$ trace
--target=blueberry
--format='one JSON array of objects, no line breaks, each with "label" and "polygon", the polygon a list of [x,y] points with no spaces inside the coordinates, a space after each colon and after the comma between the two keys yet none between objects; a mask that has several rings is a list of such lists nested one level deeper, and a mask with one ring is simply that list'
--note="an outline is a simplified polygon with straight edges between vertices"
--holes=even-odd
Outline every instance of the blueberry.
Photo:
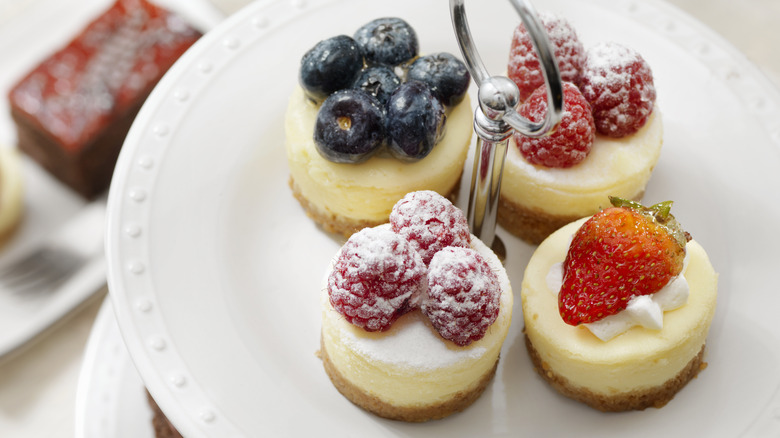
[{"label": "blueberry", "polygon": [[417,55],[419,47],[417,36],[413,28],[404,20],[394,17],[387,17],[374,20],[358,29],[354,34],[354,38],[361,47],[368,62],[395,66],[412,59]]},{"label": "blueberry", "polygon": [[322,156],[331,161],[341,163],[357,163],[367,160],[385,141],[385,113],[383,108],[376,98],[363,90],[351,89],[344,89],[331,94],[320,107],[315,125],[314,140],[318,151]]},{"label": "blueberry", "polygon": [[377,98],[382,105],[386,104],[390,94],[401,84],[401,80],[394,72],[391,68],[383,65],[377,65],[368,67],[362,70],[352,87],[366,91]]},{"label": "blueberry", "polygon": [[453,106],[460,102],[465,95],[470,83],[470,75],[464,63],[449,53],[435,53],[418,58],[410,67],[407,76],[407,80],[418,80],[427,83],[436,97],[440,99],[446,106]]},{"label": "blueberry", "polygon": [[308,96],[317,102],[321,102],[329,95],[338,90],[350,87],[363,66],[363,57],[361,49],[351,37],[344,35],[339,35],[320,42],[302,56],[299,74],[299,82]]},{"label": "blueberry", "polygon": [[423,158],[429,154],[438,140],[443,134],[446,118],[444,108],[440,101],[433,95],[427,84],[419,81],[408,81],[397,88],[391,95],[387,105],[386,127],[390,152],[396,157],[405,161],[415,161]]}]

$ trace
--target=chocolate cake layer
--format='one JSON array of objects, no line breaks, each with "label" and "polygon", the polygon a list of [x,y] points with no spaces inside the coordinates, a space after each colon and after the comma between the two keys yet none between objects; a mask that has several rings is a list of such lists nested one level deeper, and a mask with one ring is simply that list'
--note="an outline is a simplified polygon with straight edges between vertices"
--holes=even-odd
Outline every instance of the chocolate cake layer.
[{"label": "chocolate cake layer", "polygon": [[202,35],[179,16],[144,0],[118,0],[106,11],[89,24],[67,45],[44,60],[17,83],[9,92],[11,115],[17,126],[19,147],[55,177],[85,197],[92,198],[107,188],[121,147],[134,118],[153,88],[172,64]]}]

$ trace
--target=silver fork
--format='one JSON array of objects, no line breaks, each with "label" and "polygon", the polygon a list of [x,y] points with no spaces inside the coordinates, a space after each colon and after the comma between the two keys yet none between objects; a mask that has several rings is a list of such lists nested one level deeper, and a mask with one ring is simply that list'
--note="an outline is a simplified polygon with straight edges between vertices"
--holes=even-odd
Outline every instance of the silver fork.
[{"label": "silver fork", "polygon": [[7,290],[15,294],[29,294],[33,292],[51,292],[70,278],[93,257],[102,250],[103,233],[105,213],[105,199],[101,198],[87,205],[73,218],[46,240],[26,255],[0,269],[0,290]]}]

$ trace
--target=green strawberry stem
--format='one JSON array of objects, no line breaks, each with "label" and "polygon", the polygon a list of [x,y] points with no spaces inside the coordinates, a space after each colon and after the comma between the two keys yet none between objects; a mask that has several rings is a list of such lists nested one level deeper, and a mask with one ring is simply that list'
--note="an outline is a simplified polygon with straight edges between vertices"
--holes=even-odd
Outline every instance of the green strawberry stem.
[{"label": "green strawberry stem", "polygon": [[638,202],[614,196],[609,197],[610,202],[614,207],[623,208],[630,208],[641,212],[650,217],[657,223],[665,228],[675,239],[684,248],[688,237],[674,216],[670,212],[674,201],[663,201],[647,207]]}]

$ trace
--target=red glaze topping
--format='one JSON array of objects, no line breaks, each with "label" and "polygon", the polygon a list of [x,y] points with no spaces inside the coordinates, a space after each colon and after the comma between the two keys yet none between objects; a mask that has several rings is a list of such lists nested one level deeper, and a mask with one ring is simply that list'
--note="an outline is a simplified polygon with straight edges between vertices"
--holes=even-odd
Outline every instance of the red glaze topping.
[{"label": "red glaze topping", "polygon": [[188,25],[181,17],[143,0],[118,0],[110,9],[91,23],[65,47],[48,58],[33,70],[12,89],[9,96],[12,106],[34,120],[37,125],[56,139],[68,151],[75,152],[148,94],[160,78],[182,53],[199,38],[200,33]]}]

